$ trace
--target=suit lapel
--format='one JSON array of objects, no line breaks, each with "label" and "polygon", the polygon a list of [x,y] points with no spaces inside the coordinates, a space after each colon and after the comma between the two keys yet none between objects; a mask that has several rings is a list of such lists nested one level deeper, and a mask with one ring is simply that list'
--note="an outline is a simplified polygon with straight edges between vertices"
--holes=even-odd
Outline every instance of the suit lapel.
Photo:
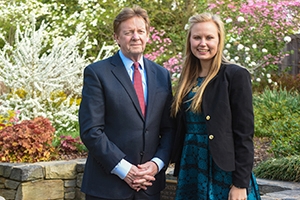
[{"label": "suit lapel", "polygon": [[123,87],[126,91],[133,102],[141,117],[144,118],[141,111],[137,96],[132,83],[124,65],[118,53],[116,53],[113,57],[111,61],[111,63],[113,67],[111,71],[119,82],[121,83]]},{"label": "suit lapel", "polygon": [[145,59],[144,60],[144,64],[146,72],[147,80],[147,86],[148,90],[147,92],[148,96],[147,103],[146,117],[150,115],[152,107],[155,103],[156,86],[156,73],[155,68],[151,65],[153,65],[149,60]]}]

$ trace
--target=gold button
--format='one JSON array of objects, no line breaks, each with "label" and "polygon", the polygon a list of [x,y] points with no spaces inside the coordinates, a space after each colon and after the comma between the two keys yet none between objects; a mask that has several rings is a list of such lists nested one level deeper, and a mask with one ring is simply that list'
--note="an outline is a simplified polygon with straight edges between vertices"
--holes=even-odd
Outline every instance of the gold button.
[{"label": "gold button", "polygon": [[210,120],[210,116],[208,114],[206,117],[206,120]]},{"label": "gold button", "polygon": [[209,139],[211,140],[214,139],[214,135],[209,135]]}]

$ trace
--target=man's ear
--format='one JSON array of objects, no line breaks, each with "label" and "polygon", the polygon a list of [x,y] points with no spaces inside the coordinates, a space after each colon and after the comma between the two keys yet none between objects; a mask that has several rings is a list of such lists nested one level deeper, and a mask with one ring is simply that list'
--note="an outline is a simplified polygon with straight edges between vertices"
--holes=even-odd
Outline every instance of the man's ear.
[{"label": "man's ear", "polygon": [[114,39],[119,46],[118,39],[119,41],[118,36],[115,32],[113,36],[114,38]]}]

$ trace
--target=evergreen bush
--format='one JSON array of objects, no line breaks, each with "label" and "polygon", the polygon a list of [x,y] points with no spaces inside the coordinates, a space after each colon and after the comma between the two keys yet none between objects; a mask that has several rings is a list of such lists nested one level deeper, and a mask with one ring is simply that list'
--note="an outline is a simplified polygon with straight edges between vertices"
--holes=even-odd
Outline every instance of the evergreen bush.
[{"label": "evergreen bush", "polygon": [[260,137],[268,137],[272,139],[271,147],[270,151],[273,153],[276,158],[293,155],[300,155],[300,94],[296,91],[288,91],[285,89],[270,89],[266,88],[263,93],[257,93],[253,95],[253,99],[255,119],[255,136]]},{"label": "evergreen bush", "polygon": [[260,178],[270,179],[274,180],[289,181],[300,182],[300,157],[298,154],[297,156],[285,157],[280,158],[270,159],[259,164],[254,170],[255,175]]}]

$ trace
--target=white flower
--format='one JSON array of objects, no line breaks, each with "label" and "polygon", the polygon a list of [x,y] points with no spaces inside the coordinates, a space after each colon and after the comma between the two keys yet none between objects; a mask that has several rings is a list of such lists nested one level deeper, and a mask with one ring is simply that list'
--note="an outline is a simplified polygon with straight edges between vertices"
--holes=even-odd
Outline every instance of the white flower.
[{"label": "white flower", "polygon": [[279,84],[276,82],[272,83],[276,86]]},{"label": "white flower", "polygon": [[230,37],[229,42],[232,43],[236,41],[236,39],[232,37]]},{"label": "white flower", "polygon": [[237,50],[241,50],[245,47],[241,44],[240,44],[237,46]]},{"label": "white flower", "polygon": [[232,47],[231,46],[231,44],[227,43],[225,47],[228,48]]},{"label": "white flower", "polygon": [[246,62],[249,62],[251,59],[249,56],[245,58]]},{"label": "white flower", "polygon": [[245,47],[245,51],[247,52],[251,50],[250,49],[249,47]]},{"label": "white flower", "polygon": [[271,75],[270,74],[266,74],[267,79],[268,78],[271,78]]},{"label": "white flower", "polygon": [[291,41],[291,37],[287,36],[285,36],[284,39],[285,42],[289,43]]},{"label": "white flower", "polygon": [[263,53],[267,53],[269,51],[267,49],[263,48],[262,51]]},{"label": "white flower", "polygon": [[237,20],[239,21],[237,22],[244,22],[245,21],[244,17],[240,16],[239,16]]},{"label": "white flower", "polygon": [[228,50],[226,49],[224,49],[223,53],[226,54],[228,54]]},{"label": "white flower", "polygon": [[232,20],[233,19],[229,18],[224,22],[229,23],[233,22],[232,21]]},{"label": "white flower", "polygon": [[184,30],[188,30],[189,28],[189,24],[186,24],[184,28]]},{"label": "white flower", "polygon": [[259,82],[262,80],[260,78],[256,78],[256,81]]},{"label": "white flower", "polygon": [[268,83],[272,83],[272,80],[270,79],[268,79]]},{"label": "white flower", "polygon": [[253,60],[250,64],[252,65],[250,66],[256,66],[256,64]]},{"label": "white flower", "polygon": [[252,46],[253,49],[256,49],[257,47],[256,43],[255,45],[254,43]]},{"label": "white flower", "polygon": [[239,59],[238,55],[237,57],[236,55],[234,58],[235,61],[238,61]]},{"label": "white flower", "polygon": [[97,18],[91,22],[91,25],[94,27],[98,26],[97,25]]}]

